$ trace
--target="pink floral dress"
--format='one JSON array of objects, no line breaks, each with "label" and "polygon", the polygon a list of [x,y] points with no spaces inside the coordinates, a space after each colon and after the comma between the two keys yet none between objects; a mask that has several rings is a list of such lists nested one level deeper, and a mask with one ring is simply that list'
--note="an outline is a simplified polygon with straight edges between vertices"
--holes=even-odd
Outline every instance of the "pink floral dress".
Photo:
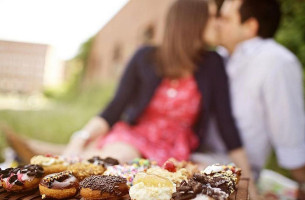
[{"label": "pink floral dress", "polygon": [[192,129],[200,110],[201,102],[201,95],[198,90],[196,82],[193,76],[188,77],[176,80],[163,79],[161,83],[156,90],[148,106],[139,119],[136,125],[130,125],[122,121],[116,123],[107,135],[99,139],[98,144],[98,148],[102,148],[106,144],[118,142],[125,142],[131,144],[146,158],[157,161],[161,165],[169,158],[173,157],[179,160],[187,160],[192,150],[194,150],[198,145],[198,139]]}]

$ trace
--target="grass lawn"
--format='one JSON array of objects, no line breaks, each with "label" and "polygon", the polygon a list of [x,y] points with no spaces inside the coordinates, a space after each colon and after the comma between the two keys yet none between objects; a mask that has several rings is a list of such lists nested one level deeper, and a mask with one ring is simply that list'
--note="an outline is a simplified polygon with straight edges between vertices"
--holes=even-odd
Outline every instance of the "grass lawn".
[{"label": "grass lawn", "polygon": [[[74,95],[60,99],[51,99],[49,107],[38,110],[0,110],[0,122],[8,124],[15,131],[21,135],[45,141],[56,143],[67,143],[71,134],[82,127],[89,119],[100,111],[107,103],[113,94],[114,88],[114,84],[108,84],[110,85],[97,86],[93,86],[75,95]],[[1,135],[0,144],[0,150],[6,146],[3,135]]]}]

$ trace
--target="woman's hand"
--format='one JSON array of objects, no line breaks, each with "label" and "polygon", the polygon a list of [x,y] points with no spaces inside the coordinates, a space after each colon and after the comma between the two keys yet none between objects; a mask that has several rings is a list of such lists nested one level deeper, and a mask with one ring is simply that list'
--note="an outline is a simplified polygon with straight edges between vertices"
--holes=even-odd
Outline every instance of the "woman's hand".
[{"label": "woman's hand", "polygon": [[93,141],[99,136],[105,135],[108,131],[109,130],[109,126],[106,120],[102,118],[98,117],[94,117],[87,123],[83,129],[74,133],[71,138],[63,154],[66,157],[81,156],[82,154],[85,150],[87,144],[91,141]]},{"label": "woman's hand", "polygon": [[63,156],[68,157],[66,158],[78,156],[84,151],[85,146],[87,142],[88,141],[79,136],[72,136],[63,154]]}]

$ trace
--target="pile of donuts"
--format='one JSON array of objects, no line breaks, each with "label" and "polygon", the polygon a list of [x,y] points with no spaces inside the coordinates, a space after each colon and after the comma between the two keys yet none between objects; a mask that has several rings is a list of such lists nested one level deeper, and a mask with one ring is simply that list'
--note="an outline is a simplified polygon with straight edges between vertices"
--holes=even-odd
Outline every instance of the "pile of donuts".
[{"label": "pile of donuts", "polygon": [[209,166],[203,171],[198,170],[198,166],[190,162],[179,162],[173,159],[166,161],[163,166],[158,166],[155,162],[143,159],[136,159],[128,163],[120,164],[116,159],[108,157],[102,158],[96,156],[86,160],[69,161],[60,156],[44,155],[33,156],[29,165],[21,166],[14,168],[0,169],[0,184],[7,192],[24,192],[39,189],[42,199],[66,199],[79,195],[84,199],[99,199],[103,200],[110,199],[121,199],[142,200],[186,200],[190,199],[203,200],[207,199],[222,200],[227,200],[230,195],[235,191],[241,174],[241,170],[233,166],[215,165]]}]

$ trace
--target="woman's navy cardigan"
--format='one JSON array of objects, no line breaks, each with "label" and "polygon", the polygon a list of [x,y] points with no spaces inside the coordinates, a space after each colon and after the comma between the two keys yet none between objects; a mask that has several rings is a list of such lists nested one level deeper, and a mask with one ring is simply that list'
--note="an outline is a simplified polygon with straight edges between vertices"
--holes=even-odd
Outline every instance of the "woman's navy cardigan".
[{"label": "woman's navy cardigan", "polygon": [[[202,99],[200,114],[194,129],[200,139],[200,144],[202,144],[207,130],[208,121],[213,115],[217,122],[221,137],[226,146],[228,151],[242,147],[241,139],[232,114],[229,93],[228,80],[221,57],[215,52],[203,52],[200,60],[197,65],[197,69],[194,74]],[[116,92],[112,100],[99,116],[104,118],[108,122],[111,127],[118,121],[122,119],[131,125],[136,124],[138,119],[146,108],[160,83],[162,78],[157,75],[155,68],[156,63],[153,55],[157,47],[145,46],[138,50],[129,62],[121,79]]]}]

